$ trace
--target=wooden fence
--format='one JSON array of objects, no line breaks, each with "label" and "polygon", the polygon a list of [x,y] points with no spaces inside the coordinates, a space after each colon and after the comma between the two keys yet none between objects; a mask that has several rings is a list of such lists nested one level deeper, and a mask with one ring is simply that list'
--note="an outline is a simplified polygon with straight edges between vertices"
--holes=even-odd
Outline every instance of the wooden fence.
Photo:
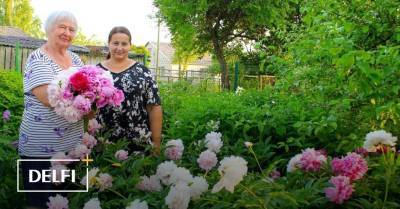
[{"label": "wooden fence", "polygon": [[[0,69],[11,70],[20,70],[24,69],[24,67],[29,55],[33,50],[34,49],[22,48],[18,49],[17,51],[15,47],[4,46],[0,46]],[[19,57],[15,55],[19,54]]]},{"label": "wooden fence", "polygon": [[217,75],[209,73],[205,70],[193,70],[183,71],[161,68],[157,71],[156,72],[155,68],[150,68],[151,71],[155,79],[158,81],[170,83],[177,81],[181,79],[188,81],[194,84],[201,83],[199,82],[206,81],[211,84],[216,84],[220,85],[221,80],[220,79],[220,75]]},{"label": "wooden fence", "polygon": [[[0,70],[15,70],[23,72],[24,71],[26,62],[31,52],[36,49],[10,46],[0,46]],[[97,54],[93,54],[89,53],[77,53],[85,64],[95,65],[106,58],[106,55]],[[145,58],[143,55],[134,54],[129,56],[139,62],[144,62]]]}]

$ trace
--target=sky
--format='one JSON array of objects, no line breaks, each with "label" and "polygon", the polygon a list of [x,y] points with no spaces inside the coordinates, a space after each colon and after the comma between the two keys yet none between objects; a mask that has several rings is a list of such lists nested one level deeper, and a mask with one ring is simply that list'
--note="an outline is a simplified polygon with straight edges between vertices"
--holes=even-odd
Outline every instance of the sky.
[{"label": "sky", "polygon": [[[72,12],[76,17],[78,22],[78,26],[88,38],[89,37],[95,34],[96,39],[105,42],[106,44],[109,32],[114,26],[124,26],[128,28],[132,35],[132,42],[136,45],[143,45],[149,41],[157,41],[157,21],[153,17],[158,9],[153,6],[153,0],[31,0],[31,4],[34,10],[35,15],[41,19],[43,25],[48,15],[55,11],[64,10]],[[160,32],[160,42],[170,42],[170,35],[166,26],[162,24]]]}]

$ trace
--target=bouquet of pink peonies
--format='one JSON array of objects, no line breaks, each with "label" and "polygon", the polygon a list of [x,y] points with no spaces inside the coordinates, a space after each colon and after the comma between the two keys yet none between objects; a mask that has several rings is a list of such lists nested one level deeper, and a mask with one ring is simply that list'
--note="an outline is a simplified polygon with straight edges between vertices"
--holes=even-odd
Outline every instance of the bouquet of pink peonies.
[{"label": "bouquet of pink peonies", "polygon": [[76,122],[81,119],[92,111],[94,111],[107,105],[119,106],[124,99],[124,95],[122,91],[113,86],[113,78],[109,71],[106,71],[98,67],[91,65],[87,65],[80,68],[74,68],[63,71],[60,72],[52,82],[48,85],[48,96],[50,105],[55,108],[56,113],[70,122]]}]

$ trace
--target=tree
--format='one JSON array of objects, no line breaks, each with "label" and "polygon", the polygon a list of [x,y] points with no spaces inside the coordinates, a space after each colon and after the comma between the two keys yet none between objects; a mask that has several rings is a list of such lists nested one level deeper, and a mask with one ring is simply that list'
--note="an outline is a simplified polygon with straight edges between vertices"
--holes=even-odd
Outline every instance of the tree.
[{"label": "tree", "polygon": [[73,44],[82,46],[97,45],[103,45],[102,41],[96,39],[98,38],[94,35],[90,36],[92,37],[88,37],[82,32],[83,31],[79,28],[75,37],[73,41]]},{"label": "tree", "polygon": [[183,47],[182,45],[176,44],[173,43],[175,50],[172,61],[174,64],[178,64],[179,68],[179,78],[182,78],[186,71],[189,64],[195,61],[201,57],[201,55],[192,50],[188,50]]},{"label": "tree", "polygon": [[34,12],[29,0],[2,0],[0,5],[1,25],[15,26],[21,29],[28,34],[34,37],[39,38],[44,38],[44,33],[41,29],[41,22],[39,18],[33,14]]},{"label": "tree", "polygon": [[196,0],[186,1],[164,0],[154,0],[155,6],[159,8],[159,15],[168,26],[173,37],[173,41],[181,46],[185,46],[187,50],[191,50],[201,54],[207,51],[212,51],[217,59],[222,70],[221,77],[223,89],[230,89],[228,68],[225,55],[225,51],[229,45],[235,42],[247,40],[260,40],[268,30],[268,28],[278,24],[283,18],[288,7],[287,1],[281,1],[255,0],[251,1],[247,0]]}]

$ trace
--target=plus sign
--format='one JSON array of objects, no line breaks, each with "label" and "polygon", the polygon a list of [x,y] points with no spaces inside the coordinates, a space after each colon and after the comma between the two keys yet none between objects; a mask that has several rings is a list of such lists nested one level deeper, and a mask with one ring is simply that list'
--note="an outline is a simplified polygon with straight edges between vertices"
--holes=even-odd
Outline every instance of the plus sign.
[{"label": "plus sign", "polygon": [[80,161],[86,162],[86,166],[88,166],[89,162],[93,162],[93,159],[90,159],[88,155],[85,156],[87,157],[83,159]]}]

